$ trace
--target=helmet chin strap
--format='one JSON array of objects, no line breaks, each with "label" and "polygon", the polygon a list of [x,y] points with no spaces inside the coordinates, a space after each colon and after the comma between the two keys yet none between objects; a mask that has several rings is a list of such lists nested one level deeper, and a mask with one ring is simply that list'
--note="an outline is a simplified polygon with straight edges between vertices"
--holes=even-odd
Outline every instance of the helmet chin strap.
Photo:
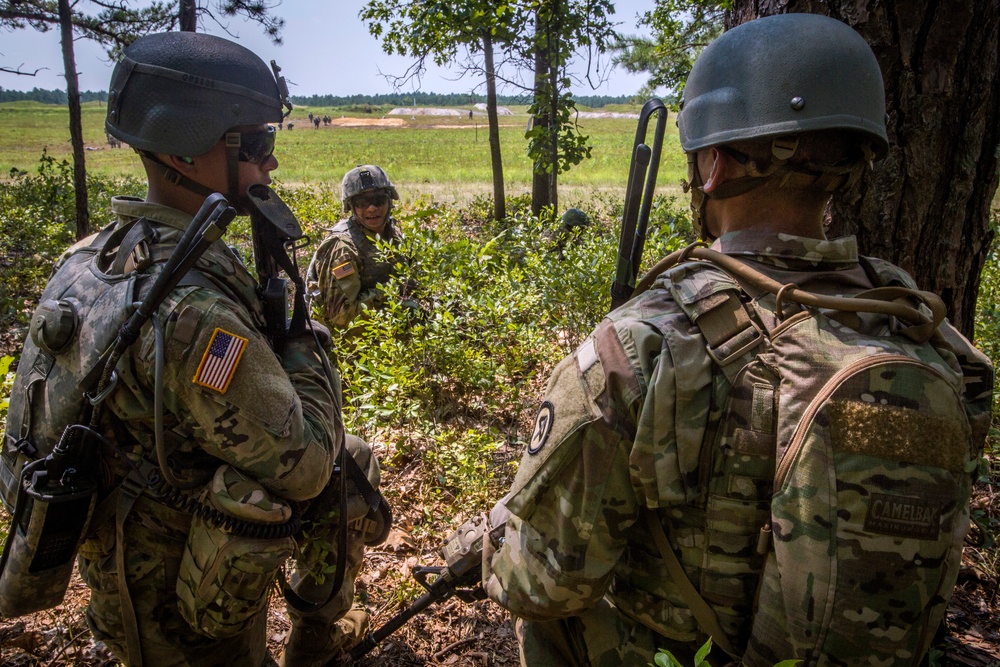
[{"label": "helmet chin strap", "polygon": [[688,171],[688,180],[682,180],[682,188],[685,193],[690,193],[691,197],[690,205],[692,226],[699,239],[706,241],[713,241],[714,239],[707,230],[707,225],[703,224],[705,209],[709,196],[703,189],[704,184],[697,165],[697,151],[691,151],[686,154]]},{"label": "helmet chin strap", "polygon": [[231,205],[239,211],[240,209],[239,203],[242,198],[241,193],[239,193],[239,153],[241,145],[241,134],[238,132],[227,132],[225,136],[226,150],[226,159],[228,182],[228,192],[227,196]]},{"label": "helmet chin strap", "polygon": [[189,178],[178,172],[164,162],[155,154],[149,151],[136,151],[158,170],[165,180],[176,186],[190,191],[203,197],[207,197],[214,193],[213,190]]},{"label": "helmet chin strap", "polygon": [[[228,191],[226,195],[231,205],[240,210],[238,204],[241,199],[239,191],[239,153],[241,146],[241,135],[237,132],[229,132],[225,134],[226,150],[227,186]],[[183,188],[200,196],[207,197],[214,194],[214,190],[180,173],[165,163],[155,154],[149,151],[136,150],[142,157],[152,163],[160,172],[164,179],[176,186]]]},{"label": "helmet chin strap", "polygon": [[845,165],[815,165],[792,166],[787,163],[797,150],[799,141],[798,137],[778,137],[772,140],[772,159],[762,170],[747,156],[726,146],[716,146],[717,150],[731,157],[745,167],[748,175],[724,181],[714,188],[711,194],[704,190],[704,184],[697,163],[697,151],[687,152],[688,180],[682,182],[683,191],[691,194],[692,225],[699,238],[706,241],[716,240],[708,230],[705,221],[705,212],[708,199],[713,198],[719,200],[734,197],[758,188],[768,181],[777,178],[777,186],[781,188],[819,191],[831,193],[841,188],[851,186],[858,180],[865,169],[870,167],[874,154],[868,143],[860,146],[863,156],[861,161]]}]

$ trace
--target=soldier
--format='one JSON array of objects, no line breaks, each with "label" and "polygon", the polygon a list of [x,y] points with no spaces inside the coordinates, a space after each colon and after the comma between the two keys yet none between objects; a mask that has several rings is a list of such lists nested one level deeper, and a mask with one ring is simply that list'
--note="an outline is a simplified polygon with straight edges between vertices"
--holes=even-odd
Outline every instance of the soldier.
[{"label": "soldier", "polygon": [[[100,429],[106,436],[103,458],[110,509],[102,520],[95,519],[79,553],[79,572],[91,591],[86,617],[93,633],[127,665],[273,665],[264,641],[268,598],[276,573],[290,552],[291,538],[251,540],[249,549],[221,525],[237,525],[251,517],[298,512],[331,485],[339,452],[348,449],[377,488],[379,468],[366,443],[343,433],[339,374],[322,372],[325,353],[316,336],[300,335],[287,339],[280,357],[273,352],[266,337],[257,283],[222,239],[214,241],[185,280],[168,296],[117,366],[118,381],[105,401]],[[274,155],[275,124],[282,120],[282,103],[291,109],[284,83],[251,51],[227,40],[201,33],[173,32],[144,36],[125,49],[112,77],[106,126],[109,134],[132,145],[140,157],[148,180],[147,198],[117,197],[111,201],[117,223],[97,237],[109,276],[133,274],[141,286],[143,273],[158,271],[207,196],[220,191],[241,216],[249,214],[248,186],[269,183],[278,163]],[[350,637],[359,637],[368,620],[363,610],[351,610],[355,576],[360,568],[365,534],[356,521],[348,537],[344,586],[335,594],[319,589],[308,571],[293,571],[292,588],[304,611],[290,610],[292,624],[283,658],[286,665],[321,665],[339,657]],[[74,344],[85,345],[89,327],[119,327],[119,323],[96,311]],[[96,243],[94,236],[70,250]]]},{"label": "soldier", "polygon": [[[747,511],[759,511],[770,522],[776,439],[767,420],[797,406],[779,403],[763,379],[746,395],[730,395],[747,358],[766,368],[760,334],[728,349],[719,331],[742,321],[742,331],[779,337],[774,323],[782,321],[780,298],[749,299],[732,280],[733,310],[716,280],[693,284],[695,261],[659,277],[650,289],[617,309],[553,373],[513,487],[490,515],[493,526],[505,525],[502,538],[484,545],[483,582],[489,596],[513,614],[523,665],[648,665],[661,647],[688,665],[708,634],[737,662],[755,667],[801,657],[810,665],[919,665],[943,616],[960,560],[972,471],[989,425],[992,376],[988,361],[947,323],[940,327],[951,387],[966,387],[960,398],[952,388],[932,398],[958,406],[953,414],[965,437],[940,440],[957,453],[937,490],[911,483],[911,496],[900,503],[911,523],[876,516],[868,541],[819,544],[814,551],[842,566],[844,579],[806,581],[812,598],[785,593],[785,607],[755,608],[756,594],[771,524],[740,524]],[[822,294],[855,295],[892,276],[897,285],[913,286],[912,278],[887,262],[859,258],[855,238],[825,239],[823,217],[833,191],[853,185],[874,157],[887,153],[883,81],[874,55],[859,34],[834,19],[810,14],[787,14],[754,20],[726,32],[700,54],[688,79],[678,118],[681,145],[688,157],[693,225],[717,250],[778,281]],[[833,642],[817,654],[783,644],[791,624],[828,623],[849,631],[812,639]],[[874,464],[862,452],[886,442],[852,441],[875,484],[882,470],[899,470],[920,479],[913,463]],[[820,618],[825,596],[849,587],[863,602]],[[902,452],[909,438],[920,438],[916,423],[899,423],[890,439]],[[849,323],[876,337],[893,325],[884,316]],[[948,522],[937,523],[938,491],[958,505]],[[774,523],[774,540],[791,540],[810,528]],[[880,594],[906,583],[906,594],[887,601],[893,611],[882,615]],[[778,620],[772,635],[749,633],[761,618]],[[743,492],[749,500],[724,505],[717,494]],[[892,392],[879,393],[871,401],[896,405]],[[865,550],[878,548],[880,557],[865,565]],[[732,424],[738,439],[720,441]],[[771,462],[757,472],[754,455]],[[846,515],[842,507],[835,520],[865,519]],[[925,559],[926,554],[944,551],[946,558]],[[912,393],[897,405],[916,405]],[[816,517],[816,533],[829,526]],[[812,572],[808,562],[795,572]]]},{"label": "soldier", "polygon": [[575,242],[586,227],[590,225],[590,217],[582,210],[575,208],[568,208],[560,218],[561,225],[548,235],[551,239],[555,251],[560,259],[564,259],[564,253],[567,245]]},{"label": "soldier", "polygon": [[386,257],[376,242],[386,242],[398,247],[402,236],[397,223],[391,214],[393,200],[399,200],[398,193],[385,171],[375,165],[362,165],[351,170],[343,177],[342,188],[343,209],[351,215],[336,225],[317,250],[309,266],[307,282],[322,321],[332,327],[345,330],[363,309],[381,307],[387,297],[381,287],[395,272],[396,255]]}]

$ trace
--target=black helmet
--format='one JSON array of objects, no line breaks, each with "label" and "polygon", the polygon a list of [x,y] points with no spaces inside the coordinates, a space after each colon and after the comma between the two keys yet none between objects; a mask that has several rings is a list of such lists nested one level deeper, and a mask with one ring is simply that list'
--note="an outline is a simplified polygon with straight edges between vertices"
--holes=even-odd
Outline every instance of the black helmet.
[{"label": "black helmet", "polygon": [[232,127],[282,121],[282,104],[291,109],[284,79],[271,70],[258,56],[243,46],[222,38],[202,33],[168,32],[145,35],[126,48],[112,75],[106,123],[107,132],[138,150],[180,156],[196,156],[208,152]]},{"label": "black helmet", "polygon": [[888,145],[885,123],[885,95],[882,75],[874,54],[863,38],[849,26],[828,16],[798,13],[768,16],[739,25],[712,42],[698,57],[688,77],[677,119],[681,144],[686,153],[739,140],[769,138],[817,130],[843,129],[859,132],[871,140],[871,147],[877,156],[885,155]]}]

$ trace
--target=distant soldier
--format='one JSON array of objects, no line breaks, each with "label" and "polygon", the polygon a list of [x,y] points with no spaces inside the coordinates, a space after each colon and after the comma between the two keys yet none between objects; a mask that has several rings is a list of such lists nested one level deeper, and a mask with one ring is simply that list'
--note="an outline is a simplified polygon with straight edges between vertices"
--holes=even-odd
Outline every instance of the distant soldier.
[{"label": "distant soldier", "polygon": [[311,112],[308,114],[308,118],[310,122],[312,122],[314,118],[314,116],[312,112]]},{"label": "distant soldier", "polygon": [[551,239],[553,243],[553,248],[560,259],[564,259],[564,253],[566,246],[573,243],[578,239],[584,228],[590,225],[591,219],[586,213],[579,209],[575,208],[568,208],[560,218],[561,225],[551,234]]},{"label": "distant soldier", "polygon": [[473,118],[473,110],[471,109],[470,108],[468,116],[471,121]]},{"label": "distant soldier", "polygon": [[342,185],[343,210],[351,215],[336,225],[320,246],[310,264],[307,275],[309,293],[317,301],[320,319],[335,328],[348,329],[352,320],[366,308],[380,308],[387,298],[381,287],[394,273],[395,257],[385,257],[378,247],[378,241],[398,244],[402,237],[395,219],[391,216],[392,200],[399,200],[398,192],[385,172],[379,166],[365,165],[351,170],[345,175]]}]

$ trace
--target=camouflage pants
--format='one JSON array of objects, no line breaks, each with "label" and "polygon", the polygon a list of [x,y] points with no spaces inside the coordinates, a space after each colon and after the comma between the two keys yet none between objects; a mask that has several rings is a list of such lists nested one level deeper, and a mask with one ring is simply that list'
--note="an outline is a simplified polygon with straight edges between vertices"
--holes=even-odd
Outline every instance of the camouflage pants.
[{"label": "camouflage pants", "polygon": [[[159,667],[210,667],[234,665],[242,667],[260,667],[267,657],[265,634],[266,614],[261,614],[244,633],[222,640],[209,638],[194,631],[179,612],[176,591],[176,584],[190,516],[140,497],[126,521],[124,559],[126,580],[135,613],[143,664]],[[126,646],[126,633],[120,600],[115,550],[115,525],[112,519],[101,527],[94,536],[82,545],[78,565],[81,576],[92,592],[86,614],[88,623],[95,637],[105,643],[124,664],[129,664]]]},{"label": "camouflage pants", "polygon": [[606,598],[597,605],[577,616],[543,622],[515,619],[515,630],[519,644],[522,667],[646,667],[652,663],[658,648],[666,648],[686,665],[691,663],[698,646],[681,643],[667,639],[621,613]]},{"label": "camouflage pants", "polygon": [[[257,667],[272,663],[266,647],[266,612],[260,613],[248,629],[237,636],[220,640],[209,638],[194,631],[179,612],[176,590],[179,569],[191,520],[190,516],[140,496],[125,523],[124,558],[125,576],[135,613],[143,664],[158,667]],[[116,561],[116,527],[113,519],[103,525],[81,546],[78,564],[80,575],[92,592],[86,618],[95,637],[105,643],[124,664],[129,664],[126,646],[126,633],[121,606]],[[348,553],[344,584],[340,592],[318,611],[306,613],[288,609],[293,625],[322,626],[328,629],[351,608],[354,596],[354,581],[362,564],[365,534],[352,530],[348,535]],[[305,573],[318,563],[298,561],[289,579],[296,593],[309,602],[327,601],[334,578],[329,575],[321,585]],[[374,486],[378,486],[380,474],[377,462],[366,443],[353,436],[347,436],[346,444]],[[349,494],[348,517],[352,519],[364,516],[366,510],[363,499]],[[323,561],[319,566],[336,564],[336,550],[320,551]]]}]

